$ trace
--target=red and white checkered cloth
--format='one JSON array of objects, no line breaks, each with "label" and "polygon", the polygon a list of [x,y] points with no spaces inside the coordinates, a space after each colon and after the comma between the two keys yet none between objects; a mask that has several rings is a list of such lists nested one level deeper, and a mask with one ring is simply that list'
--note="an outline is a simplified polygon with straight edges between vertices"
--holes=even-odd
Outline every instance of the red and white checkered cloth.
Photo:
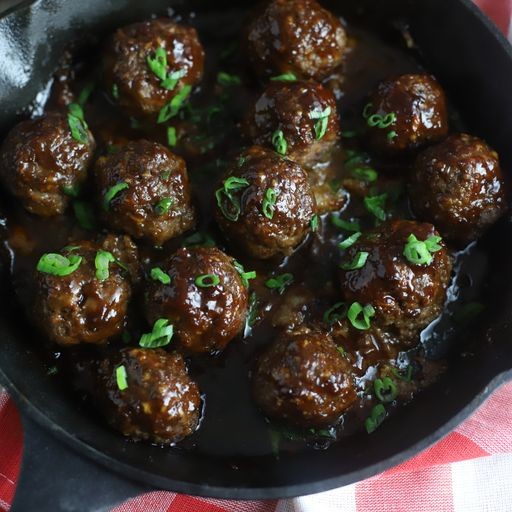
[{"label": "red and white checkered cloth", "polygon": [[[250,502],[239,502],[203,499],[161,491],[151,493],[132,499],[117,507],[111,512],[376,512],[512,512],[512,382],[498,389],[486,403],[469,419],[436,445],[410,460],[373,478],[332,491],[290,500]],[[19,415],[13,403],[5,393],[0,395],[0,510],[8,510],[14,494],[22,450],[22,435]],[[512,41],[512,0],[475,0],[494,20]]]}]

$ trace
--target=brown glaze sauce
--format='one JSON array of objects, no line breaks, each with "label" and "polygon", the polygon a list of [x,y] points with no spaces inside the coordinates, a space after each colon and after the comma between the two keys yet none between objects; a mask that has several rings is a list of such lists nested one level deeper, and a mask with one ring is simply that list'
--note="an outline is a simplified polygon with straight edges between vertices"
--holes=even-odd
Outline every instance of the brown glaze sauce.
[{"label": "brown glaze sauce", "polygon": [[[418,346],[407,352],[386,353],[376,350],[367,354],[363,365],[357,351],[351,360],[356,377],[358,401],[343,417],[338,426],[322,431],[296,431],[266,420],[251,399],[249,375],[254,358],[261,348],[274,340],[281,327],[307,322],[321,324],[323,313],[341,299],[335,273],[342,255],[336,244],[348,235],[331,223],[329,214],[323,215],[318,228],[292,256],[280,260],[263,261],[251,260],[226,245],[212,220],[211,201],[216,182],[225,169],[225,162],[243,147],[237,126],[263,88],[248,70],[236,45],[244,16],[234,11],[214,16],[189,13],[181,19],[197,28],[206,52],[205,78],[176,125],[181,140],[175,151],[185,158],[198,211],[197,232],[212,237],[220,248],[239,259],[247,269],[256,270],[258,277],[251,284],[251,292],[256,301],[244,333],[217,356],[195,358],[189,361],[191,375],[197,380],[204,398],[203,419],[196,433],[178,444],[178,449],[228,457],[263,455],[282,450],[324,449],[337,439],[364,428],[363,421],[376,403],[371,384],[379,368],[383,376],[390,361],[402,368],[412,367],[412,381],[398,380],[399,396],[387,408],[388,412],[410,401],[418,390],[432,382],[445,367],[443,358],[450,346],[449,340],[457,328],[453,313],[468,302],[477,300],[479,284],[485,275],[486,257],[475,244],[455,255],[455,272],[444,314],[423,332]],[[342,131],[361,131],[364,121],[361,114],[367,95],[379,81],[389,76],[422,70],[416,54],[404,45],[390,44],[365,29],[348,25],[351,47],[342,70],[323,82],[336,94]],[[71,210],[65,215],[46,220],[29,214],[11,199],[6,207],[7,234],[5,243],[11,257],[14,288],[22,305],[30,305],[32,272],[41,254],[58,250],[71,240],[93,236],[79,226]],[[368,186],[352,178],[344,165],[352,151],[364,151],[364,141],[358,136],[342,139],[343,149],[339,149],[329,165],[321,169],[328,187],[337,193],[344,219],[361,219],[363,230],[374,226],[374,221],[364,209],[361,198],[372,188],[396,197],[393,215],[399,218],[410,218],[402,177],[409,162],[368,160],[379,173],[378,181]],[[106,154],[114,146],[130,139],[147,138],[166,144],[165,128],[145,125],[123,117],[97,84],[85,106],[85,115],[98,143],[98,154]],[[61,380],[64,387],[72,380],[85,414],[96,414],[87,404],[88,361],[111,353],[126,345],[120,339],[105,346],[59,349],[39,337],[40,348],[49,368],[49,378]],[[77,94],[89,82],[98,82],[97,47],[88,51],[89,59],[64,66],[55,79],[46,109],[69,101],[70,90]],[[194,231],[156,248],[138,243],[146,269],[190,240]],[[134,347],[147,326],[141,315],[141,296],[135,296],[127,327]],[[280,294],[263,285],[270,275],[286,273],[294,274],[293,284]],[[242,86],[222,87],[215,82],[219,70],[241,76]],[[89,200],[86,190],[80,200]],[[457,117],[452,113],[452,129]],[[355,347],[343,346],[349,352]]]}]

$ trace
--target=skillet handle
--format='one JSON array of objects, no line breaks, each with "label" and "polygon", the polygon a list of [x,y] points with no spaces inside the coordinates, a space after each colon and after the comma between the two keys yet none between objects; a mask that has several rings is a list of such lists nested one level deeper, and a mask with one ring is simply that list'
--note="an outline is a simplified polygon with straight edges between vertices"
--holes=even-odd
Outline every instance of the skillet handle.
[{"label": "skillet handle", "polygon": [[39,512],[108,512],[116,505],[134,496],[153,490],[146,486],[129,480],[110,472],[92,461],[81,456],[46,432],[33,421],[23,414],[22,419],[24,434],[24,448],[19,478],[11,512],[31,512],[35,510]]}]

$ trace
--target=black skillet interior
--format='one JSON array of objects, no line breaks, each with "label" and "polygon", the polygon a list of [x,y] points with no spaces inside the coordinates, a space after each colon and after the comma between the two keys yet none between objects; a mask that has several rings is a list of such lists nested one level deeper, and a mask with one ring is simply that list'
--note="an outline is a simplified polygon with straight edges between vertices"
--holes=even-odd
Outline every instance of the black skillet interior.
[{"label": "black skillet interior", "polygon": [[[23,322],[13,308],[8,282],[2,282],[0,329],[0,377],[13,394],[24,413],[81,453],[126,476],[154,486],[191,494],[230,498],[272,498],[306,494],[348,484],[379,472],[430,445],[466,416],[499,384],[512,377],[512,325],[508,324],[512,310],[512,275],[508,260],[512,249],[512,222],[506,217],[481,242],[486,256],[482,262],[486,275],[484,298],[487,308],[480,321],[458,337],[459,349],[451,358],[448,371],[439,382],[398,413],[371,436],[360,433],[336,444],[326,451],[312,451],[276,458],[268,456],[243,457],[238,460],[183,452],[127,442],[82,412],[48,377],[30,342],[38,335],[23,328]],[[346,0],[329,6],[336,12],[352,19],[362,17],[377,30],[386,34],[396,33],[397,23],[407,22],[427,68],[439,78],[471,132],[484,137],[501,155],[503,165],[512,180],[512,101],[512,52],[498,32],[466,0],[372,0],[353,2]],[[90,0],[86,2],[63,0],[43,0],[21,7],[0,21],[0,47],[10,49],[3,54],[0,69],[0,133],[4,132],[48,80],[65,45],[73,39],[87,43],[91,34],[103,33],[128,22],[141,19],[152,13],[165,13],[170,2],[147,0],[143,3],[126,0]],[[222,13],[222,24],[236,30],[238,19],[230,18],[230,3],[240,12],[241,2],[210,2],[196,0],[172,3],[178,8],[215,10]]]}]

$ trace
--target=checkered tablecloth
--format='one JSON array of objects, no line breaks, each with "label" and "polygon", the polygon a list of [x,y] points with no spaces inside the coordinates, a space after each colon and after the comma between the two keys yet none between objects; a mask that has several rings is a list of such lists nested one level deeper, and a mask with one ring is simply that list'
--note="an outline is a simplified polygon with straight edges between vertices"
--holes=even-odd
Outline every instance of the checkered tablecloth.
[{"label": "checkered tablecloth", "polygon": [[[115,508],[114,512],[377,512],[512,512],[512,382],[502,387],[469,419],[436,445],[405,463],[377,476],[361,482],[325,493],[290,500],[251,502],[234,502],[202,499],[160,491],[153,492],[130,500]],[[18,412],[5,393],[0,395],[0,510],[8,510],[14,494],[22,450],[22,435]],[[492,17],[500,28],[512,39],[512,0],[476,0],[479,5]]]}]

